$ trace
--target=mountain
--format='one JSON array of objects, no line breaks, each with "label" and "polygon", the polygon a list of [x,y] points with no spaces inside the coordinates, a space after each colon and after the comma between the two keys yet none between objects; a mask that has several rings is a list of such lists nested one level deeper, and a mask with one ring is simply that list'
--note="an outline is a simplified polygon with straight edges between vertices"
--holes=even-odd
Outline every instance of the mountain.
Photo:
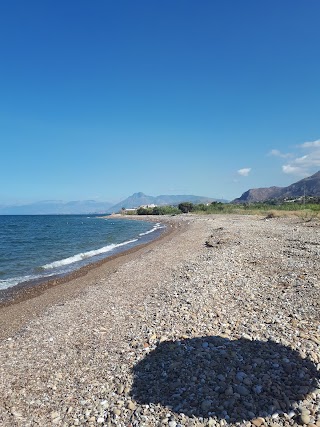
[{"label": "mountain", "polygon": [[77,201],[64,202],[62,201],[48,200],[24,205],[20,205],[0,206],[0,214],[3,215],[26,215],[57,214],[97,214],[106,213],[112,204],[107,202],[98,202],[93,200]]},{"label": "mountain", "polygon": [[247,203],[260,202],[275,199],[281,200],[282,199],[298,198],[303,196],[320,197],[320,171],[311,176],[303,179],[290,185],[286,187],[275,187],[261,188],[251,189],[242,194],[239,198],[235,199],[232,203]]},{"label": "mountain", "polygon": [[136,207],[147,205],[151,205],[153,204],[158,206],[169,205],[177,205],[182,202],[203,203],[209,203],[218,200],[212,198],[200,196],[188,195],[171,195],[149,196],[141,192],[138,192],[117,204],[111,207],[107,212],[119,212],[123,207],[127,209],[138,208]]}]

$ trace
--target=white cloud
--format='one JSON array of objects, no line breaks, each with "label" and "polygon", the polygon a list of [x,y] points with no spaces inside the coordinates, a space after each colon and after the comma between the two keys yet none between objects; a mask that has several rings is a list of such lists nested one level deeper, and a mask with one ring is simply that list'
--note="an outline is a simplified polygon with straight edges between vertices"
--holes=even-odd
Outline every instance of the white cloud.
[{"label": "white cloud", "polygon": [[282,171],[287,174],[295,174],[299,175],[304,173],[303,172],[301,168],[296,166],[293,166],[289,164],[282,166]]},{"label": "white cloud", "polygon": [[282,167],[283,172],[287,174],[292,174],[302,176],[306,176],[310,175],[320,169],[320,140],[316,140],[311,142],[306,142],[297,146],[297,147],[301,152],[299,156],[298,152],[291,161],[284,165]]},{"label": "white cloud", "polygon": [[306,148],[319,147],[320,149],[320,139],[318,140],[317,140],[310,142],[306,142],[302,144],[301,143],[301,147]]},{"label": "white cloud", "polygon": [[241,176],[248,176],[251,170],[251,168],[241,168],[243,169],[240,169],[236,172]]},{"label": "white cloud", "polygon": [[288,158],[292,157],[292,154],[290,153],[281,153],[280,150],[274,149],[272,149],[269,153],[270,156],[272,156],[284,158]]}]

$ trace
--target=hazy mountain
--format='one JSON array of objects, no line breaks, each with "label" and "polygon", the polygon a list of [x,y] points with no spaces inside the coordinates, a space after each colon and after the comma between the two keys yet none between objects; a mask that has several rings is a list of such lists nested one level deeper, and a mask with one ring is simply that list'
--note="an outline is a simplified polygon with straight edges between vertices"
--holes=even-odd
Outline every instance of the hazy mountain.
[{"label": "hazy mountain", "polygon": [[320,197],[320,171],[319,171],[311,176],[303,179],[290,185],[286,187],[275,187],[261,188],[251,189],[242,194],[239,198],[235,199],[232,203],[245,203],[265,201],[273,199],[278,199],[295,198],[305,196]]},{"label": "hazy mountain", "polygon": [[23,214],[27,215],[56,214],[96,214],[106,213],[108,209],[113,204],[106,202],[98,202],[93,200],[77,201],[64,202],[62,201],[48,200],[24,205],[20,205],[0,206],[0,214],[4,215],[6,214],[10,215]]},{"label": "hazy mountain", "polygon": [[119,212],[123,207],[128,209],[132,208],[136,208],[143,205],[151,205],[153,204],[158,206],[171,205],[177,205],[182,202],[203,203],[209,203],[218,199],[200,196],[188,195],[171,195],[149,196],[141,192],[138,192],[117,204],[111,207],[107,212]]}]

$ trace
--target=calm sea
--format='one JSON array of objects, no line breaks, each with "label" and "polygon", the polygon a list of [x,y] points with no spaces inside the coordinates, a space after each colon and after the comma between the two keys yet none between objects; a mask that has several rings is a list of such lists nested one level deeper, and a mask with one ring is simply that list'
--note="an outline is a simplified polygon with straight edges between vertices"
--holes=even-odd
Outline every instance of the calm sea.
[{"label": "calm sea", "polygon": [[105,219],[94,216],[73,215],[9,216],[0,216],[0,290],[5,289],[26,281],[51,278],[50,276],[65,274],[88,264],[156,238],[163,230],[164,226],[159,223],[154,223],[121,219]]}]

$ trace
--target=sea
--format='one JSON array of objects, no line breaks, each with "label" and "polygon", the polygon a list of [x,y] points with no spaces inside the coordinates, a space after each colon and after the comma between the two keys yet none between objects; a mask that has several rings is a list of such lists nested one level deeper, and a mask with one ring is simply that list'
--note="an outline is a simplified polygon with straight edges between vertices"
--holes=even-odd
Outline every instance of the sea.
[{"label": "sea", "polygon": [[42,282],[54,277],[68,274],[84,266],[157,238],[164,231],[165,224],[104,217],[89,215],[0,215],[0,291],[10,288],[22,283],[33,281]]}]

